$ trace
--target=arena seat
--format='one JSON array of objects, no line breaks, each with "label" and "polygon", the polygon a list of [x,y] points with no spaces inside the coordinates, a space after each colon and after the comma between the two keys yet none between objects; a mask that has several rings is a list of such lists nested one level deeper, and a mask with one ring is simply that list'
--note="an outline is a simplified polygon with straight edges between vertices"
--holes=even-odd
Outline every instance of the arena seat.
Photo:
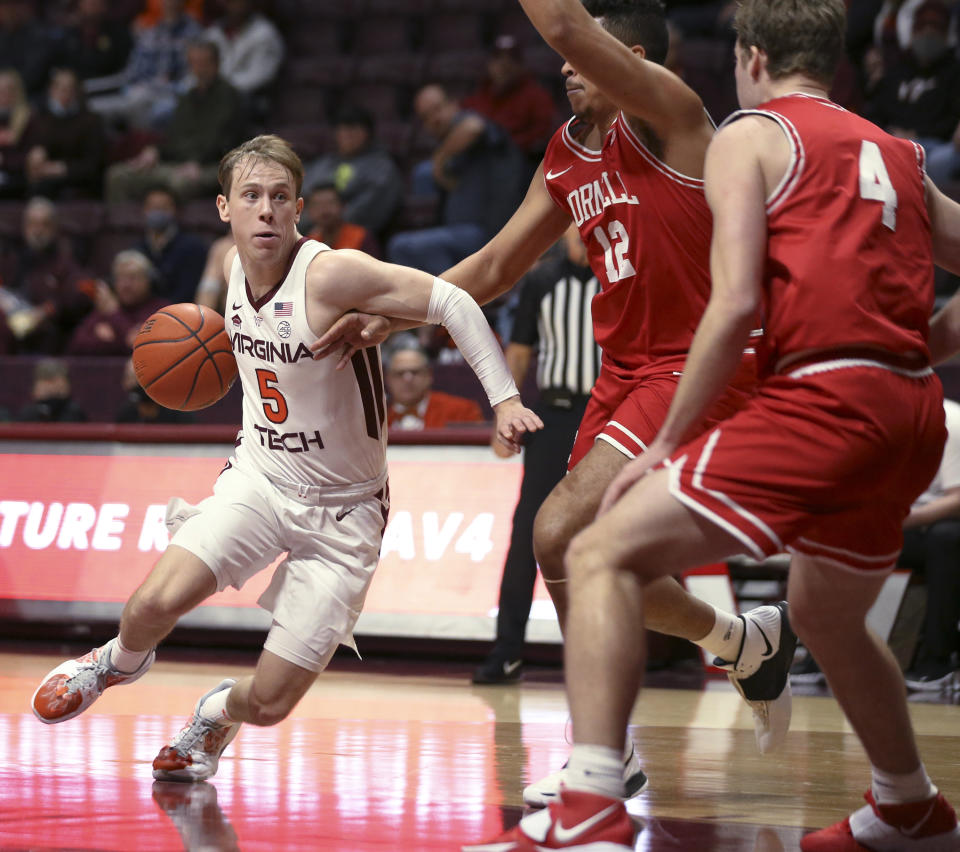
[{"label": "arena seat", "polygon": [[[427,53],[458,50],[465,51],[482,51],[488,46],[489,36],[487,18],[481,15],[462,12],[429,16],[424,20],[423,33],[423,48]],[[465,56],[464,63],[469,60]]]},{"label": "arena seat", "polygon": [[421,53],[405,50],[361,57],[358,61],[354,76],[355,82],[364,84],[373,83],[393,83],[401,82],[416,89],[426,78],[424,70],[426,61]]},{"label": "arena seat", "polygon": [[365,20],[355,30],[351,48],[355,56],[369,56],[388,53],[408,52],[414,49],[414,23],[409,16],[403,15],[372,17]]},{"label": "arena seat", "polygon": [[351,56],[318,53],[318,55],[291,57],[285,67],[286,82],[293,85],[302,86],[314,85],[323,86],[334,86],[347,85],[353,81],[357,68],[357,60]]},{"label": "arena seat", "polygon": [[484,48],[468,49],[448,50],[431,55],[427,60],[425,78],[431,81],[441,81],[448,90],[467,83],[470,88],[478,84],[484,75],[488,53]]},{"label": "arena seat", "polygon": [[23,212],[25,204],[21,201],[2,201],[0,204],[0,239],[11,239],[16,238],[22,233],[22,224]]}]

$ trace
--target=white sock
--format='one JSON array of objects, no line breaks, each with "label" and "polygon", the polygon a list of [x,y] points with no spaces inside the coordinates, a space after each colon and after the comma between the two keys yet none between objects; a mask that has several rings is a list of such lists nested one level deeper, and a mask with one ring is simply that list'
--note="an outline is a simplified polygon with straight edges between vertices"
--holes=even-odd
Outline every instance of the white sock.
[{"label": "white sock", "polygon": [[226,709],[227,699],[231,689],[223,689],[206,699],[202,706],[202,715],[220,724],[233,724],[236,720],[229,716]]},{"label": "white sock", "polygon": [[927,774],[923,763],[913,772],[905,774],[894,774],[872,767],[872,789],[874,798],[877,804],[891,805],[925,801],[937,795],[938,790]]},{"label": "white sock", "polygon": [[623,778],[623,757],[620,750],[599,745],[574,745],[568,762],[564,784],[568,789],[590,792],[615,798],[623,798],[625,792]]},{"label": "white sock", "polygon": [[110,662],[112,666],[121,672],[129,674],[135,672],[149,655],[151,649],[144,651],[131,651],[123,646],[118,635],[112,646],[110,653]]},{"label": "white sock", "polygon": [[740,652],[745,629],[743,620],[739,617],[713,607],[715,614],[715,622],[710,632],[703,638],[694,642],[713,655],[729,662],[736,661]]}]

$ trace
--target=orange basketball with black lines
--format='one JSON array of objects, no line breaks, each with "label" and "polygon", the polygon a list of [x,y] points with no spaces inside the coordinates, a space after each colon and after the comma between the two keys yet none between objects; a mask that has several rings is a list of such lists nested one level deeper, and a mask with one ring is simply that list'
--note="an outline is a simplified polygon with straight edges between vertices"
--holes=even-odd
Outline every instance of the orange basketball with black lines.
[{"label": "orange basketball with black lines", "polygon": [[184,411],[192,411],[212,405],[225,395],[237,377],[237,365],[222,315],[210,308],[191,303],[181,303],[168,306],[152,314],[145,322],[135,338],[133,349],[133,363],[137,379],[150,398],[167,408]]}]

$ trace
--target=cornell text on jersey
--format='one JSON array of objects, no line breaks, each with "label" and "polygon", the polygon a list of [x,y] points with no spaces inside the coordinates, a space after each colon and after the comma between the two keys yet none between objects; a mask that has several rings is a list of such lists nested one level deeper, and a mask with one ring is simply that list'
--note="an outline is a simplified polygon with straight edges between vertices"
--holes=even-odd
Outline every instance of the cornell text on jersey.
[{"label": "cornell text on jersey", "polygon": [[577,227],[581,226],[587,219],[600,215],[606,207],[617,204],[639,205],[637,195],[629,193],[619,171],[613,171],[613,181],[605,170],[599,179],[583,184],[572,191],[566,197],[572,216]]}]

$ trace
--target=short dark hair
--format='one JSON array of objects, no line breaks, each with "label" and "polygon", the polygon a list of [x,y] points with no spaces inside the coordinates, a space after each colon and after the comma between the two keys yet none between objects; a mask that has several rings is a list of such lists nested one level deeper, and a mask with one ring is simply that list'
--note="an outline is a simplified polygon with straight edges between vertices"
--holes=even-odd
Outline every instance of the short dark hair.
[{"label": "short dark hair", "polygon": [[363,127],[372,137],[374,130],[374,120],[372,114],[364,108],[356,104],[348,103],[341,106],[336,113],[333,125],[359,126]]},{"label": "short dark hair", "polygon": [[746,50],[754,46],[768,54],[767,72],[774,81],[795,73],[804,73],[827,86],[831,83],[843,54],[846,28],[846,9],[844,0],[741,0],[734,19],[734,25],[740,47]]},{"label": "short dark hair", "polygon": [[643,45],[647,59],[661,65],[665,61],[669,46],[669,34],[667,26],[665,6],[662,0],[583,0],[583,5],[593,18],[602,18],[604,29],[627,46]]},{"label": "short dark hair", "polygon": [[311,196],[316,193],[322,191],[327,192],[331,192],[343,203],[343,195],[334,182],[330,181],[324,181],[311,187],[307,195]]}]

